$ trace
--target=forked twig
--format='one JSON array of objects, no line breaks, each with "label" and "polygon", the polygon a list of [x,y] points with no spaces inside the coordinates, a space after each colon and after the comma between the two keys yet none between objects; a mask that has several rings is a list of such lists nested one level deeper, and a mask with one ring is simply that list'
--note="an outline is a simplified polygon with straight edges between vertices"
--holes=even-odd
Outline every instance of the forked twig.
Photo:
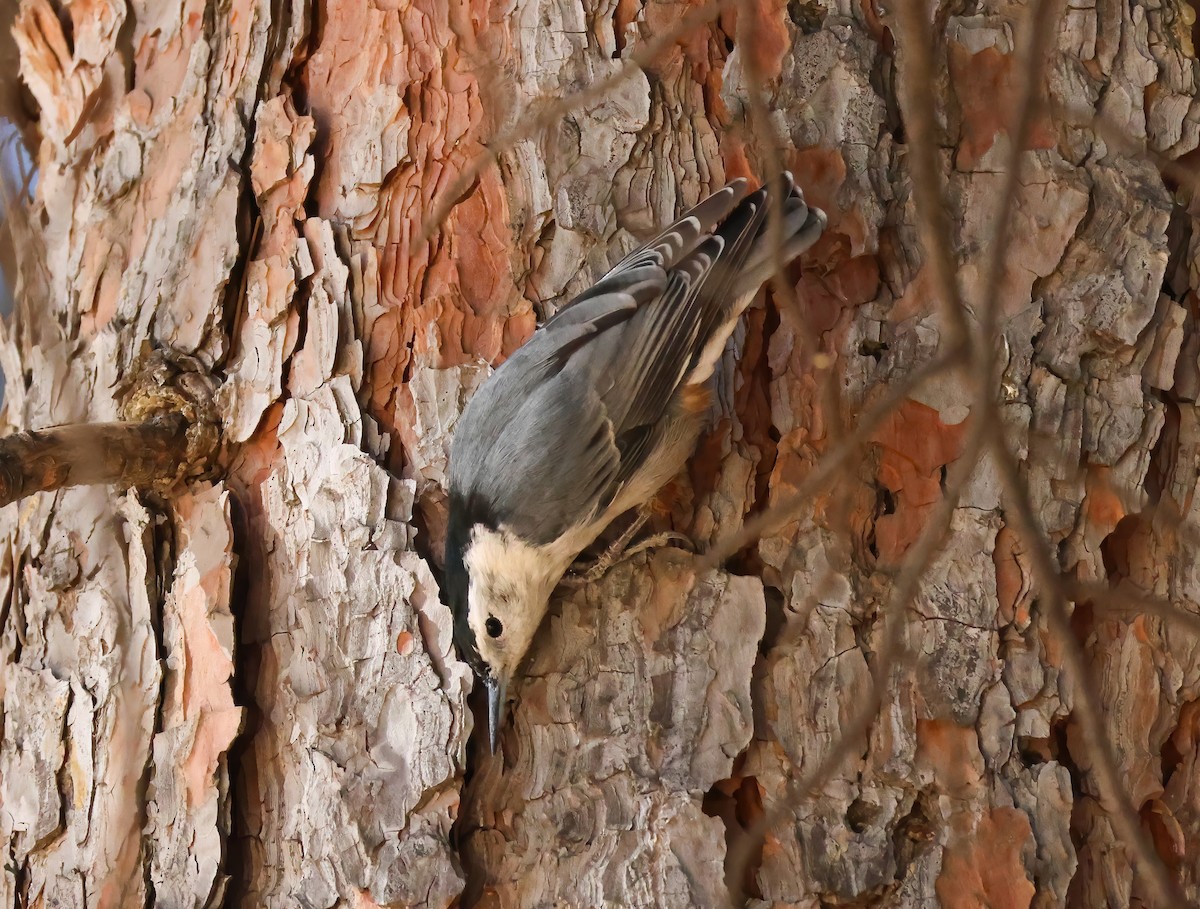
[{"label": "forked twig", "polygon": [[[1000,474],[1003,490],[1019,536],[1024,540],[1052,629],[1061,642],[1065,665],[1073,681],[1074,707],[1083,741],[1093,756],[1092,774],[1101,804],[1106,808],[1120,839],[1133,849],[1153,904],[1161,908],[1183,904],[1179,889],[1143,833],[1134,807],[1120,777],[1110,741],[1106,737],[1084,654],[1070,627],[1060,573],[1038,524],[1029,491],[1006,438],[1003,421],[991,417],[998,412],[992,395],[990,375],[975,376],[979,391],[976,401],[987,409],[974,415],[982,423],[985,441]],[[935,282],[952,343],[971,343],[965,306],[955,278],[956,270],[951,260],[952,235],[946,214],[936,162],[935,127],[932,94],[923,87],[932,85],[931,37],[925,17],[925,6],[916,0],[904,0],[897,9],[908,67],[908,90],[900,93],[910,128],[916,208],[923,244],[933,268]]]}]

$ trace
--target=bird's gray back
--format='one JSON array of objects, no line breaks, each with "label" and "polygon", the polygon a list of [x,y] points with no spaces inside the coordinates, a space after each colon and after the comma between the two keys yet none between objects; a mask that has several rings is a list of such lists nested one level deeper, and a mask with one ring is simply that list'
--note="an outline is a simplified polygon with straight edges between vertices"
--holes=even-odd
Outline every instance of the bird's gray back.
[{"label": "bird's gray back", "polygon": [[[728,320],[746,268],[763,257],[761,238],[766,206],[764,190],[739,201],[742,187],[733,183],[701,203],[643,247],[626,257],[596,284],[547,321],[474,395],[456,430],[451,457],[451,504],[484,503],[524,540],[546,544],[602,511],[660,442],[685,376],[714,332]],[[808,213],[788,178],[785,197],[795,217],[785,225],[785,241],[801,230]]]},{"label": "bird's gray back", "polygon": [[521,538],[542,545],[560,537],[572,526],[592,514],[620,467],[611,421],[598,390],[605,363],[617,359],[613,336],[589,339],[589,356],[555,360],[565,341],[544,327],[509,359],[473,397],[456,430],[451,457],[451,491],[488,503]]}]

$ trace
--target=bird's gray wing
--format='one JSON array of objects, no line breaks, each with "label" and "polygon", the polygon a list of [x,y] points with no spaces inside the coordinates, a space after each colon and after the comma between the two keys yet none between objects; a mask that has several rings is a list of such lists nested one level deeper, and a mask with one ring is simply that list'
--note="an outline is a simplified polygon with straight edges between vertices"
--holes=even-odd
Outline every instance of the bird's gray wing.
[{"label": "bird's gray wing", "polygon": [[587,376],[599,399],[600,410],[616,452],[617,464],[598,493],[597,506],[603,509],[631,477],[637,473],[659,440],[668,410],[705,344],[733,309],[737,276],[746,262],[766,215],[766,193],[762,190],[741,200],[745,187],[739,182],[728,186],[696,206],[642,248],[631,253],[593,287],[545,325],[550,337],[570,326],[596,322],[592,311],[611,312],[613,298],[635,301],[633,310],[621,309],[628,317],[604,326],[581,345],[564,341],[556,350],[569,352],[563,368]]},{"label": "bird's gray wing", "polygon": [[[475,490],[526,539],[547,542],[606,508],[654,449],[671,403],[713,331],[728,318],[740,288],[738,278],[761,230],[766,210],[764,190],[739,200],[744,188],[734,184],[709,197],[641,248],[628,255],[604,277],[547,321],[474,397],[455,438],[451,487]],[[521,477],[511,475],[514,464],[524,465]]]}]

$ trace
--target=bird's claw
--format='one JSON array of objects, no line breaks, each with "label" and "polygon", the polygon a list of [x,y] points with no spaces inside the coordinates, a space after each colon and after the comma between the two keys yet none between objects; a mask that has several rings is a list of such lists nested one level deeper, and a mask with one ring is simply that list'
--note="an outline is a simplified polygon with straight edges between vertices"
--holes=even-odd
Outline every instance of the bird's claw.
[{"label": "bird's claw", "polygon": [[616,565],[642,552],[670,545],[675,545],[694,553],[697,548],[690,538],[678,532],[669,531],[650,536],[631,546],[626,545],[628,541],[623,537],[617,541],[619,549],[615,544],[592,563],[578,563],[581,569],[568,572],[559,583],[571,589],[577,589],[600,579]]},{"label": "bird's claw", "polygon": [[627,559],[641,552],[673,545],[693,553],[697,551],[696,545],[689,537],[684,534],[672,531],[668,531],[650,536],[629,548],[622,554],[621,560]]}]

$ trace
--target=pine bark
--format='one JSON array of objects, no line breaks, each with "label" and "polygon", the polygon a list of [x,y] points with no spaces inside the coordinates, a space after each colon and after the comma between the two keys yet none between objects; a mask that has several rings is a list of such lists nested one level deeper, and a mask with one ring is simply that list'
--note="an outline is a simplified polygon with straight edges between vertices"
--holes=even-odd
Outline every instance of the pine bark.
[{"label": "pine bark", "polygon": [[[1159,611],[1115,612],[1081,594],[1069,607],[1090,673],[1072,677],[993,459],[975,468],[913,598],[892,603],[905,558],[934,517],[980,412],[964,375],[943,370],[912,389],[800,511],[712,571],[678,548],[637,555],[585,589],[557,596],[526,670],[497,756],[472,731],[472,676],[455,654],[438,584],[449,440],[468,396],[537,325],[659,225],[729,178],[786,166],[829,217],[827,236],[754,305],[725,354],[708,433],[654,520],[710,547],[801,486],[871,407],[946,350],[948,336],[913,200],[911,132],[899,99],[911,59],[891,9],[865,1],[511,0],[505,2],[22,0],[14,26],[22,77],[36,107],[35,247],[23,255],[17,310],[0,343],[10,432],[122,419],[122,389],[151,348],[191,357],[213,377],[223,444],[215,479],[168,490],[87,486],[36,494],[0,510],[0,905],[49,907],[700,906],[1090,907],[1150,904],[1147,873],[1118,838],[1075,707],[1082,685],[1101,700],[1104,730],[1146,839],[1191,902],[1200,900],[1200,655],[1194,627]],[[1099,0],[1058,17],[1029,139],[999,294],[999,412],[1057,567],[1074,583],[1162,598],[1186,616],[1200,612],[1195,493],[1200,470],[1200,233],[1190,184],[1167,165],[1193,161],[1200,134],[1192,8],[1180,2]],[[984,299],[1019,91],[1027,3],[927,7],[934,32],[936,139],[960,287],[970,306]],[[609,87],[559,115],[552,104],[621,74]],[[882,700],[864,734],[851,734],[875,684]],[[881,660],[885,624],[900,622],[899,657]],[[813,792],[792,790],[820,770]]]}]

